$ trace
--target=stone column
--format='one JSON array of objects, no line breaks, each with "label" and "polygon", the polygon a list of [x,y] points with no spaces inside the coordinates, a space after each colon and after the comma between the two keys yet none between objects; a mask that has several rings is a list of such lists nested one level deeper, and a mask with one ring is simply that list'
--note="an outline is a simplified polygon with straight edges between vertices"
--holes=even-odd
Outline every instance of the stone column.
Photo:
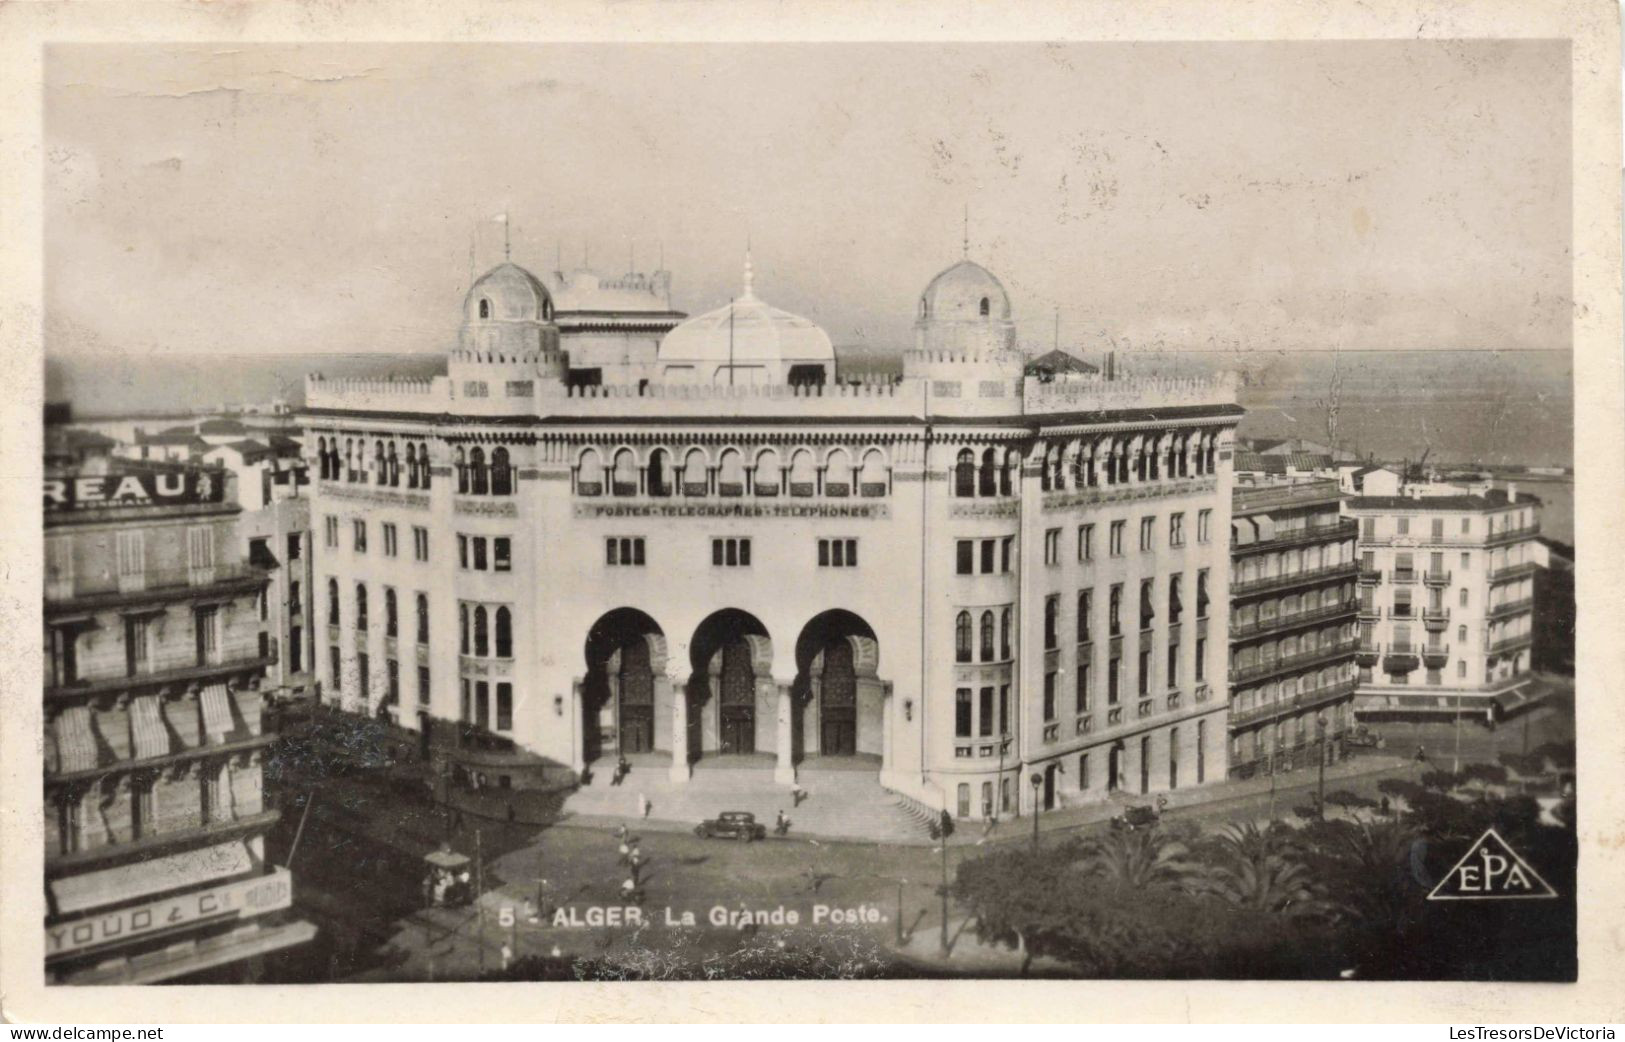
[{"label": "stone column", "polygon": [[691,778],[688,719],[688,693],[686,681],[681,678],[681,657],[673,654],[667,661],[666,679],[671,691],[672,719],[672,735],[671,739],[672,755],[668,778],[675,784],[686,784]]},{"label": "stone column", "polygon": [[776,784],[793,786],[796,782],[796,773],[793,758],[793,741],[792,718],[793,708],[792,681],[776,680],[777,696],[777,716],[776,747],[777,760],[774,778]]}]

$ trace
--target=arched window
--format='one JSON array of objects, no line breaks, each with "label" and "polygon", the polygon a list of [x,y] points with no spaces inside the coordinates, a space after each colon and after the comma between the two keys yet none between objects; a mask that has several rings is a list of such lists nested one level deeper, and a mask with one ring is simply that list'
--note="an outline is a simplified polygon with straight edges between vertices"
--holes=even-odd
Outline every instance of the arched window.
[{"label": "arched window", "polygon": [[386,587],[385,598],[386,628],[386,636],[395,638],[398,634],[398,608],[396,592],[393,588]]},{"label": "arched window", "polygon": [[709,459],[699,447],[693,447],[684,455],[681,481],[683,494],[691,496],[704,496],[709,494]]},{"label": "arched window", "polygon": [[813,496],[816,491],[816,469],[812,452],[804,447],[793,452],[789,473],[790,495],[795,496]]},{"label": "arched window", "polygon": [[479,302],[478,312],[481,319],[490,319],[491,313],[490,300],[482,298]]},{"label": "arched window", "polygon": [[985,497],[996,496],[998,489],[998,472],[997,451],[989,446],[982,454],[978,480],[978,494]]},{"label": "arched window", "polygon": [[1168,595],[1168,603],[1169,625],[1177,624],[1181,621],[1183,609],[1182,596],[1182,577],[1177,574],[1170,577]]},{"label": "arched window", "polygon": [[431,477],[429,456],[426,443],[418,443],[418,454],[420,473],[420,488],[425,489],[431,488]]},{"label": "arched window", "polygon": [[476,445],[469,453],[469,490],[472,495],[486,495],[489,491],[489,483],[484,450]]},{"label": "arched window", "polygon": [[954,472],[954,496],[961,498],[967,498],[975,496],[975,460],[973,451],[968,448],[959,451]]},{"label": "arched window", "polygon": [[884,496],[889,489],[889,474],[883,453],[877,448],[872,448],[865,453],[858,481],[860,494],[866,497]]},{"label": "arched window", "polygon": [[979,643],[980,661],[987,662],[993,661],[995,637],[995,627],[994,616],[991,611],[987,611],[982,614],[980,622],[980,638]]},{"label": "arched window", "polygon": [[1006,496],[1011,495],[1020,475],[1022,460],[1020,453],[1013,449],[1006,452],[1005,465],[1000,476],[1000,494]]},{"label": "arched window", "polygon": [[1114,636],[1120,635],[1121,627],[1122,585],[1114,585],[1111,590],[1109,600],[1109,613],[1108,617],[1109,635]]},{"label": "arched window", "polygon": [[618,496],[635,496],[638,491],[638,480],[636,456],[630,448],[622,448],[614,454],[611,481],[611,494]]},{"label": "arched window", "polygon": [[512,627],[510,610],[506,607],[499,607],[495,614],[495,651],[496,657],[505,659],[513,657],[512,643]]},{"label": "arched window", "polygon": [[745,475],[742,454],[732,447],[723,451],[719,458],[718,481],[718,494],[725,496],[743,496]]},{"label": "arched window", "polygon": [[979,303],[979,315],[986,318],[990,313],[990,300],[986,297],[982,297]]},{"label": "arched window", "polygon": [[577,493],[584,496],[596,496],[603,493],[603,466],[596,450],[589,448],[582,453],[578,463],[577,474]]},{"label": "arched window", "polygon": [[399,462],[397,454],[396,444],[393,440],[388,444],[387,455],[387,462],[388,482],[391,487],[399,487]]},{"label": "arched window", "polygon": [[457,490],[459,494],[466,494],[469,490],[469,479],[468,468],[464,449],[459,445],[455,451],[454,464],[457,476]]},{"label": "arched window", "polygon": [[513,477],[508,450],[500,446],[493,450],[491,464],[491,476],[492,494],[500,496],[505,496],[513,494]]},{"label": "arched window", "polygon": [[832,497],[843,497],[851,495],[853,482],[853,471],[850,454],[843,448],[835,448],[826,458],[824,490],[825,494]]},{"label": "arched window", "polygon": [[972,620],[969,612],[962,612],[957,616],[955,634],[956,662],[967,663],[972,661]]},{"label": "arched window", "polygon": [[477,606],[474,610],[473,618],[474,624],[474,655],[478,657],[487,657],[490,651],[489,632],[489,620],[487,611],[484,606]]},{"label": "arched window", "polygon": [[665,449],[655,448],[649,455],[646,470],[646,490],[648,495],[659,497],[671,496],[671,480],[669,456]]},{"label": "arched window", "polygon": [[1052,445],[1045,449],[1041,468],[1040,481],[1041,491],[1048,492],[1054,487],[1053,474],[1055,467],[1055,449]]},{"label": "arched window", "polygon": [[363,630],[368,629],[368,601],[367,590],[364,584],[356,583],[356,629]]},{"label": "arched window", "polygon": [[375,442],[374,464],[373,468],[375,485],[382,487],[386,485],[388,474],[384,446],[380,439]]},{"label": "arched window", "polygon": [[318,463],[319,477],[325,481],[330,477],[328,469],[328,455],[327,442],[325,437],[318,438]]},{"label": "arched window", "polygon": [[466,604],[459,604],[459,647],[461,655],[467,655],[471,652],[470,629],[470,620],[469,609]]},{"label": "arched window", "polygon": [[427,596],[420,592],[416,597],[416,639],[419,644],[427,644],[429,640],[429,605]]},{"label": "arched window", "polygon": [[1013,638],[1012,619],[1012,610],[1006,606],[1001,613],[1000,630],[1000,659],[1007,660],[1012,658],[1012,642]]},{"label": "arched window", "polygon": [[352,482],[356,480],[356,460],[353,439],[346,438],[345,443],[345,479]]},{"label": "arched window", "polygon": [[416,446],[408,441],[406,449],[407,488],[415,490],[418,486],[418,468],[416,452]]},{"label": "arched window", "polygon": [[327,607],[328,624],[332,626],[339,626],[341,617],[339,599],[339,586],[337,580],[330,578],[328,582],[327,596],[328,609]]},{"label": "arched window", "polygon": [[755,494],[763,496],[773,496],[778,494],[783,476],[780,458],[776,450],[768,448],[761,451],[756,458],[753,470],[752,485]]}]

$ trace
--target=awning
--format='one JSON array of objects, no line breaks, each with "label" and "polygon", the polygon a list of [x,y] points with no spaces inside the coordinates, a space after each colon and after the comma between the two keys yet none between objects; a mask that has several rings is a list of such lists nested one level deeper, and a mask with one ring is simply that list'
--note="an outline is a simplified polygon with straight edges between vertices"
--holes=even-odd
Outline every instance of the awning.
[{"label": "awning", "polygon": [[233,730],[233,725],[227,688],[224,684],[216,684],[204,688],[201,693],[201,702],[204,733],[209,744],[224,744],[226,734]]},{"label": "awning", "polygon": [[47,884],[54,902],[53,915],[63,916],[98,907],[118,904],[145,896],[179,890],[248,873],[256,866],[245,841],[236,840],[177,854],[54,879]]},{"label": "awning", "polygon": [[266,569],[278,568],[280,563],[274,553],[266,542],[256,541],[250,544],[250,563],[255,566]]},{"label": "awning", "polygon": [[97,748],[91,725],[90,709],[85,706],[73,706],[65,709],[55,717],[54,728],[58,754],[58,771],[63,774],[93,769],[98,765]]},{"label": "awning", "polygon": [[136,697],[130,704],[129,711],[134,755],[135,759],[147,759],[169,755],[170,750],[169,736],[163,721],[158,695]]}]

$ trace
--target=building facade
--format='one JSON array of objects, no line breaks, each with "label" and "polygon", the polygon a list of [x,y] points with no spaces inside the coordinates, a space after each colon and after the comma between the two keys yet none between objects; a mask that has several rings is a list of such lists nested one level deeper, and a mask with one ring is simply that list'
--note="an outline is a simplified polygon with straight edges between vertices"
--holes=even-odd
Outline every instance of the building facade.
[{"label": "building facade", "polygon": [[1538,524],[1538,500],[1509,490],[1431,484],[1406,486],[1398,496],[1356,496],[1345,501],[1345,513],[1359,524],[1361,646],[1357,657],[1360,681],[1356,707],[1362,717],[1480,715],[1492,720],[1500,705],[1518,701],[1516,691],[1530,681]]},{"label": "building facade", "polygon": [[543,283],[508,263],[476,282],[465,300],[463,336],[442,377],[419,381],[309,379],[303,420],[314,481],[312,502],[323,699],[417,730],[422,752],[503,785],[551,785],[622,757],[664,767],[678,784],[706,759],[761,770],[762,785],[787,785],[836,758],[924,805],[969,816],[1223,779],[1227,606],[1231,436],[1239,414],[1232,382],[1025,375],[1007,296],[995,276],[966,260],[933,278],[917,302],[916,341],[899,380],[844,383],[827,336],[811,322],[757,301],[749,279],[734,304],[675,326],[640,382],[572,385],[573,344]]},{"label": "building facade", "polygon": [[47,470],[45,489],[45,637],[48,672],[44,694],[46,971],[50,981],[85,985],[251,977],[253,958],[309,939],[314,928],[285,918],[293,884],[287,871],[265,863],[263,836],[275,820],[262,795],[261,758],[274,736],[262,724],[261,680],[272,659],[262,634],[267,574],[237,552],[237,507],[224,471],[178,464],[114,461],[91,470]]},{"label": "building facade", "polygon": [[1322,479],[1237,486],[1233,499],[1231,552],[1229,765],[1232,775],[1242,777],[1314,763],[1323,755],[1329,763],[1341,758],[1345,733],[1353,724],[1353,702],[1357,679],[1354,657],[1358,646],[1356,580],[1356,523],[1343,519],[1337,481]]}]

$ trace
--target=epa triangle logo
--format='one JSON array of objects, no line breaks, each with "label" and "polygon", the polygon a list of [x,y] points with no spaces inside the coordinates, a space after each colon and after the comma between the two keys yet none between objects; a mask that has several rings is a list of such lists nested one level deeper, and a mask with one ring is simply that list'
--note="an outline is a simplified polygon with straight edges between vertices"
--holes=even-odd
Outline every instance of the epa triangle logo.
[{"label": "epa triangle logo", "polygon": [[1557,894],[1546,881],[1491,828],[1476,841],[1427,896],[1427,900],[1467,900],[1556,898]]}]

